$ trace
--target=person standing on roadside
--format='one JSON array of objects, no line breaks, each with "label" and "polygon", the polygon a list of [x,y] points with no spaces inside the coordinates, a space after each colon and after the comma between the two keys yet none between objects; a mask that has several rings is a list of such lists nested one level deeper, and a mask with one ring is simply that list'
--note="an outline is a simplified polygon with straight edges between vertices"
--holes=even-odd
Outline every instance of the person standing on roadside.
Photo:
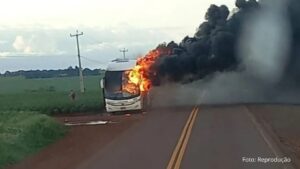
[{"label": "person standing on roadside", "polygon": [[69,96],[71,100],[71,101],[75,101],[76,97],[76,92],[75,94],[74,90],[70,90]]}]

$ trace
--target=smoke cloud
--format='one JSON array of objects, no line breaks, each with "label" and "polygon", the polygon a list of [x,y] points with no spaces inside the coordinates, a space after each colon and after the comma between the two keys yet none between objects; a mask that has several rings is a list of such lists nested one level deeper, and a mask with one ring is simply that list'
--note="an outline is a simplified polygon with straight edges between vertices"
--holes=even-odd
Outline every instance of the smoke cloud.
[{"label": "smoke cloud", "polygon": [[[186,37],[179,43],[171,42],[167,44],[160,44],[155,50],[170,49],[169,54],[163,53],[152,66],[149,75],[153,84],[160,87],[152,89],[165,96],[171,93],[174,94],[168,99],[164,98],[164,101],[158,101],[160,105],[169,102],[173,104],[218,103],[281,102],[295,102],[300,95],[296,96],[300,82],[300,1],[296,0],[263,0],[259,1],[253,0],[236,0],[236,9],[231,11],[224,5],[219,6],[215,5],[211,5],[208,9],[205,16],[205,21],[199,27],[193,37]],[[176,99],[173,95],[187,96],[187,99]]]}]

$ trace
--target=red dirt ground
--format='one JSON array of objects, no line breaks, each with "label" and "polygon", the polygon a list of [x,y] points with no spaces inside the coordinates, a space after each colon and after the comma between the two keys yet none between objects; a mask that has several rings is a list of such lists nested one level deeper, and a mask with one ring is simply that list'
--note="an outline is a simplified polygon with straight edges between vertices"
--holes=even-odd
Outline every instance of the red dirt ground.
[{"label": "red dirt ground", "polygon": [[75,123],[80,122],[85,122],[101,120],[108,120],[114,122],[109,124],[103,125],[81,126],[73,126],[69,128],[69,131],[66,136],[62,139],[40,151],[37,155],[33,155],[29,157],[19,164],[12,166],[6,167],[9,169],[53,169],[57,168],[64,169],[72,169],[83,160],[89,159],[92,154],[102,148],[116,138],[121,134],[127,129],[135,123],[143,119],[143,114],[119,115],[120,116],[100,115],[95,115],[64,116],[56,117],[57,120],[61,122]]}]

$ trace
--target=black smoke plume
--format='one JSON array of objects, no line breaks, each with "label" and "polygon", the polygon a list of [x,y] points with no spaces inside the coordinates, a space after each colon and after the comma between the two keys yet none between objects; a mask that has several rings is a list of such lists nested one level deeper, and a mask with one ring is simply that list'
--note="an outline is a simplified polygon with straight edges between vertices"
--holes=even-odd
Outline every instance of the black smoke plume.
[{"label": "black smoke plume", "polygon": [[[169,54],[165,54],[159,58],[151,68],[150,77],[154,85],[159,85],[165,81],[185,83],[204,78],[219,72],[239,71],[245,68],[241,65],[242,59],[237,53],[243,28],[249,24],[248,21],[264,8],[263,0],[259,1],[253,0],[236,0],[235,4],[237,8],[234,12],[230,12],[227,6],[223,5],[219,6],[215,5],[211,5],[208,9],[205,15],[205,21],[198,28],[193,37],[186,37],[178,44],[173,41],[167,44],[160,44],[157,48],[157,50],[168,48],[171,52]],[[291,46],[290,53],[285,57],[288,57],[288,63],[284,69],[284,80],[291,79],[294,81],[300,80],[300,0],[287,0],[287,17],[291,30],[290,46]]]}]

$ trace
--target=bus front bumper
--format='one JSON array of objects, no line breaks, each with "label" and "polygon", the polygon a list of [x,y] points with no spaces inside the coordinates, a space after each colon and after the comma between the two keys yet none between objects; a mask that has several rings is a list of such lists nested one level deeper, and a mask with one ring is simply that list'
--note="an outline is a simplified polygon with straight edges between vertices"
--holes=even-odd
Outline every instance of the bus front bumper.
[{"label": "bus front bumper", "polygon": [[105,101],[107,102],[106,107],[106,111],[109,112],[125,111],[132,110],[141,110],[142,108],[142,102],[140,101],[135,102],[129,105],[123,104],[124,105],[120,104],[122,105],[116,105],[108,104],[109,102],[109,100]]}]

